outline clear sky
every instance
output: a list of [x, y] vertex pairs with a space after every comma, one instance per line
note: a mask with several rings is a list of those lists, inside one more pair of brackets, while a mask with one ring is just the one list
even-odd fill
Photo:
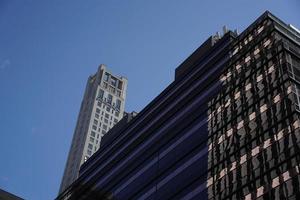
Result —
[[95, 73], [99, 64], [104, 62], [114, 73], [128, 77], [129, 82], [126, 106], [127, 111], [139, 111], [164, 89], [174, 78], [174, 69], [206, 39], [226, 25], [231, 29], [243, 30], [267, 9], [283, 20], [300, 28], [300, 0], [180, 0], [151, 1], [133, 0], [84, 0], [0, 0], [0, 159], [0, 188], [7, 190], [29, 200], [49, 200], [55, 198], [58, 191], [86, 82], [89, 75]]

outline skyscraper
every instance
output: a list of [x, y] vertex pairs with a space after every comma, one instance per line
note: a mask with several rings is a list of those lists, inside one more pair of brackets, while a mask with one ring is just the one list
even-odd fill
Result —
[[70, 149], [61, 184], [59, 193], [63, 191], [67, 187], [77, 178], [80, 166], [94, 153], [99, 149], [102, 136], [106, 134], [108, 130], [112, 128], [123, 116], [127, 85], [127, 78], [116, 76], [109, 72], [105, 65], [100, 65], [96, 74], [89, 77], [87, 83], [83, 100], [82, 101], [80, 111], [78, 117], [77, 122]]
[[225, 30], [224, 35], [211, 36], [175, 70], [175, 80], [137, 115], [113, 133], [113, 139], [107, 139], [104, 146], [81, 167], [79, 178], [57, 198], [66, 200], [109, 199], [171, 200], [176, 199], [191, 200], [256, 199], [260, 200], [265, 199], [279, 200], [284, 199], [300, 199], [300, 92], [300, 33], [294, 28], [286, 24], [269, 12], [265, 13], [239, 35], [235, 32]]

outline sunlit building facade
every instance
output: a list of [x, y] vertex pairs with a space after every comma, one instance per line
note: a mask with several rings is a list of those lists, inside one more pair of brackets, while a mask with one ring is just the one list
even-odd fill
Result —
[[265, 13], [239, 35], [235, 32], [227, 31], [222, 35], [212, 36], [206, 41], [176, 69], [175, 80], [134, 118], [121, 126], [111, 139], [81, 167], [79, 179], [65, 190], [57, 199], [139, 199], [172, 200], [177, 199], [190, 200], [243, 199], [247, 200], [258, 199], [300, 199], [300, 121], [299, 117], [300, 57], [300, 33], [294, 28], [284, 23], [269, 12]]
[[105, 65], [100, 65], [97, 72], [88, 79], [83, 100], [78, 118], [76, 127], [68, 157], [59, 193], [65, 190], [78, 176], [80, 166], [99, 149], [102, 137], [123, 117], [126, 96], [127, 84], [127, 78], [116, 76], [109, 71]]

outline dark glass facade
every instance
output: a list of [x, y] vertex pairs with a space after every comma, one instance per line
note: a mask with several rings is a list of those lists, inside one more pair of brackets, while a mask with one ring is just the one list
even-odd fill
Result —
[[175, 80], [157, 97], [135, 117], [115, 130], [105, 144], [82, 166], [78, 180], [56, 199], [156, 199], [161, 200], [174, 199], [194, 200], [205, 199], [300, 199], [300, 178], [299, 174], [300, 160], [299, 148], [300, 136], [299, 104], [300, 74], [300, 41], [299, 34], [267, 11], [241, 34], [237, 35], [229, 31], [222, 38], [211, 37], [177, 68]]

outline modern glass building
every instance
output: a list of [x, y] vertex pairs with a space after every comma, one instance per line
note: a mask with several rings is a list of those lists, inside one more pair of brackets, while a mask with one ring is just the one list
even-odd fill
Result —
[[300, 142], [299, 96], [300, 78], [300, 33], [294, 28], [286, 24], [268, 12], [266, 12], [239, 35], [230, 31], [209, 38], [189, 57], [176, 69], [175, 80], [135, 117], [119, 126], [117, 130], [112, 129], [107, 135], [114, 134], [105, 143], [81, 168], [79, 178], [56, 199], [74, 199], [136, 199], [167, 200], [181, 199], [185, 200], [226, 199], [300, 199], [300, 156], [299, 152]]

